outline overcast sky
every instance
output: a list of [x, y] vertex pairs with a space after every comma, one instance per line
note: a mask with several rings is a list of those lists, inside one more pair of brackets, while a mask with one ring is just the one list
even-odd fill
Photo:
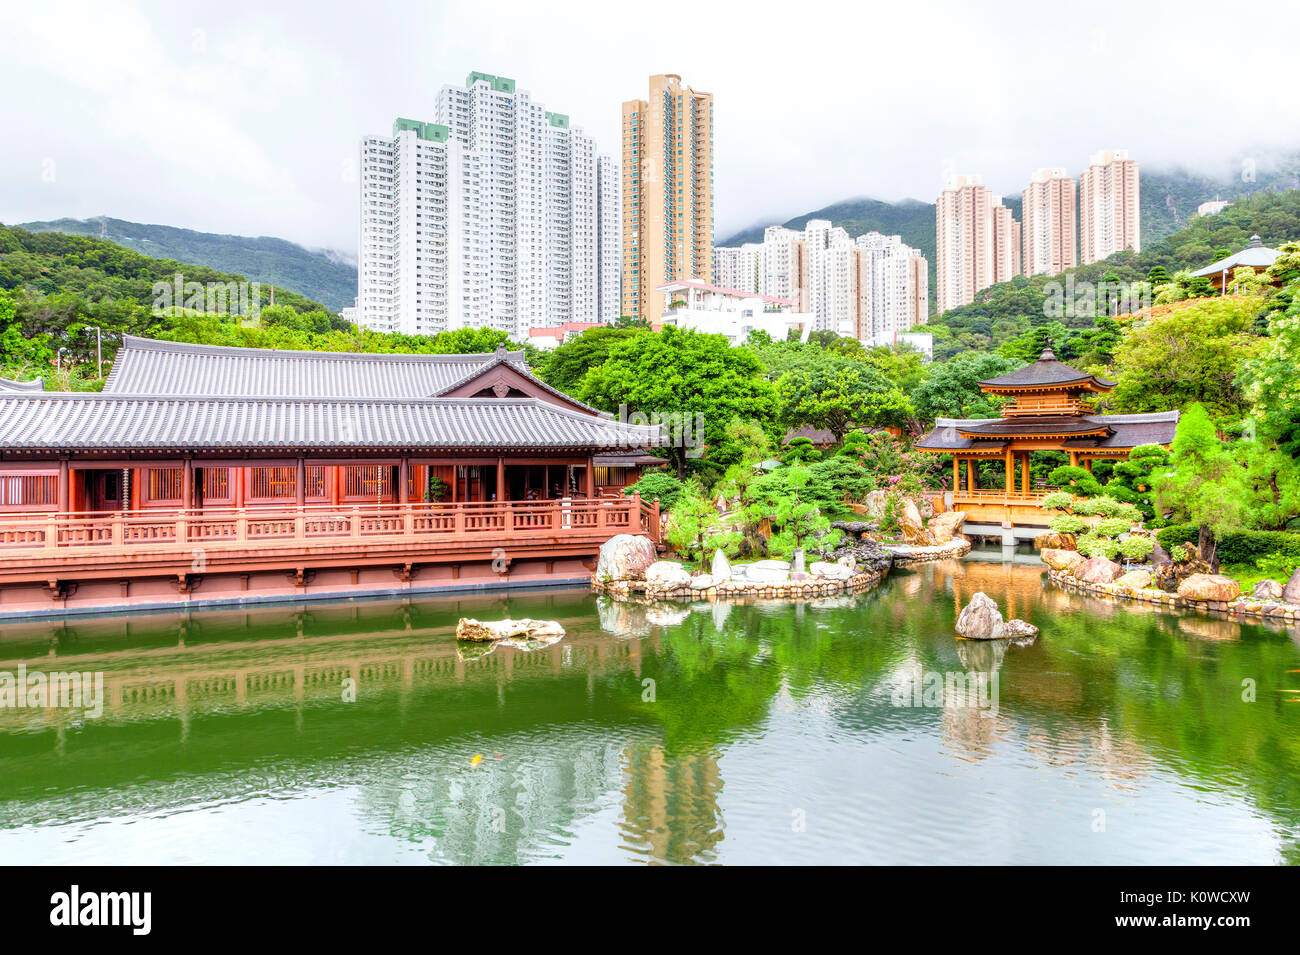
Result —
[[[1047, 2], [737, 3], [644, 4], [531, 2], [357, 2], [84, 3], [8, 0], [0, 33], [0, 222], [108, 215], [215, 232], [275, 236], [355, 254], [357, 218], [356, 145], [363, 134], [387, 132], [395, 116], [431, 119], [436, 90], [475, 69], [512, 77], [537, 100], [594, 134], [602, 151], [616, 152], [620, 102], [645, 95], [648, 75], [668, 71], [715, 95], [717, 238], [750, 224], [775, 222], [852, 195], [933, 200], [946, 172], [980, 172], [994, 189], [1016, 193], [1036, 167], [1062, 165], [1075, 175], [1094, 149], [1119, 146], [1150, 167], [1179, 163], [1225, 170], [1270, 150], [1300, 147], [1300, 113], [1295, 90], [1296, 3], [1238, 9], [1221, 3], [1066, 5]], [[648, 14], [658, 9], [680, 18], [658, 29]]]

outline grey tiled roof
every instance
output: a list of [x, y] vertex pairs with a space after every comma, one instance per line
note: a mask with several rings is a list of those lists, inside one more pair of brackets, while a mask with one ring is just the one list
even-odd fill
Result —
[[1192, 273], [1195, 277], [1216, 275], [1240, 266], [1247, 266], [1259, 269], [1267, 268], [1273, 265], [1281, 253], [1277, 250], [1264, 247], [1258, 235], [1254, 235], [1246, 248]]
[[1071, 367], [1057, 360], [1049, 344], [1034, 363], [1006, 374], [979, 382], [981, 388], [1012, 388], [1091, 383], [1105, 391], [1113, 388], [1115, 383]]
[[437, 394], [501, 357], [527, 375], [528, 371], [523, 351], [482, 354], [425, 355], [322, 352], [212, 346], [168, 342], [125, 336], [103, 391], [112, 394], [329, 397], [422, 398]]
[[39, 393], [44, 392], [44, 386], [43, 379], [39, 377], [30, 381], [19, 381], [6, 378], [0, 377], [0, 393], [9, 392], [27, 393], [32, 392]]
[[[1112, 434], [1104, 438], [1086, 438], [1066, 439], [1062, 445], [1067, 449], [1128, 449], [1145, 444], [1168, 444], [1172, 442], [1179, 417], [1178, 411], [1156, 413], [1117, 415], [1080, 415], [1075, 421], [1084, 422], [1083, 428], [1105, 426], [1112, 430]], [[918, 449], [947, 451], [976, 450], [997, 450], [1004, 447], [1011, 436], [1001, 430], [1005, 419], [960, 419], [938, 418], [933, 429], [916, 444]], [[989, 429], [990, 438], [964, 437], [961, 432], [972, 434], [982, 429]]]
[[41, 395], [0, 395], [0, 449], [9, 452], [116, 451], [248, 451], [324, 449], [522, 449], [641, 448], [663, 444], [660, 427], [632, 425], [566, 408], [536, 398], [336, 399], [324, 398], [155, 396], [72, 393], [49, 393]]

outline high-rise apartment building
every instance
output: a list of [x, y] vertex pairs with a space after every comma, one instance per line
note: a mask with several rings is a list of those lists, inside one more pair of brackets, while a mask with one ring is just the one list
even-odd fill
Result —
[[976, 292], [998, 281], [1004, 281], [1020, 273], [1019, 225], [998, 195], [991, 193], [978, 175], [952, 175], [936, 201], [937, 307], [939, 313], [973, 302]]
[[761, 243], [747, 243], [737, 248], [720, 247], [713, 250], [713, 284], [718, 287], [744, 292], [759, 294], [760, 261], [763, 248]]
[[1080, 175], [1079, 192], [1080, 260], [1085, 264], [1098, 261], [1116, 252], [1128, 249], [1141, 252], [1139, 168], [1137, 162], [1129, 158], [1127, 150], [1102, 150], [1092, 156], [1090, 166]]
[[[846, 230], [826, 220], [809, 220], [801, 231], [773, 225], [765, 230], [763, 243], [715, 250], [715, 262], [727, 277], [748, 281], [737, 289], [793, 303], [794, 311], [812, 313], [814, 327], [872, 343], [893, 341], [894, 332], [905, 332], [928, 316], [928, 262], [918, 251], [905, 245], [899, 236], [887, 236], [871, 232], [852, 240]], [[718, 284], [729, 288], [732, 283], [719, 279]]]
[[1022, 192], [1023, 271], [1025, 275], [1058, 274], [1078, 264], [1076, 210], [1077, 206], [1076, 183], [1063, 168], [1041, 168], [1034, 173], [1030, 183]]
[[434, 124], [397, 120], [391, 138], [369, 137], [362, 143], [361, 222], [358, 318], [370, 328], [426, 335], [457, 327], [491, 327], [523, 339], [530, 329], [568, 322], [616, 319], [617, 284], [621, 268], [618, 221], [617, 175], [611, 160], [598, 157], [593, 139], [571, 125], [567, 115], [547, 111], [507, 78], [474, 72], [463, 86], [444, 86], [436, 99]]
[[657, 322], [663, 311], [663, 294], [656, 289], [667, 282], [694, 277], [711, 283], [714, 217], [713, 156], [713, 97], [683, 84], [679, 75], [665, 74], [650, 77], [648, 97], [622, 103], [623, 166], [623, 249], [622, 314]]

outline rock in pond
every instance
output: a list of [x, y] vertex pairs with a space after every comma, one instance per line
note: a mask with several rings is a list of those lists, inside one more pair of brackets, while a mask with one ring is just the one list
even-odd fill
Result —
[[481, 621], [471, 618], [460, 618], [456, 631], [457, 640], [472, 642], [493, 642], [518, 638], [533, 640], [552, 637], [563, 637], [566, 631], [555, 621], [541, 621], [532, 619], [489, 621]]
[[1216, 574], [1194, 574], [1183, 579], [1178, 586], [1178, 595], [1186, 599], [1198, 601], [1216, 601], [1225, 602], [1233, 600], [1240, 594], [1240, 586], [1236, 580], [1228, 576]]
[[648, 567], [645, 572], [645, 578], [648, 591], [658, 592], [678, 589], [689, 586], [691, 579], [691, 575], [682, 564], [670, 561], [657, 560]]
[[691, 579], [690, 586], [692, 590], [706, 590], [715, 587], [715, 580], [711, 574], [699, 574]]
[[606, 581], [643, 579], [646, 571], [658, 558], [655, 544], [647, 536], [620, 534], [612, 537], [601, 546], [595, 573], [597, 580]]
[[923, 526], [922, 516], [915, 502], [908, 498], [901, 505], [897, 518], [903, 540], [907, 543], [914, 546], [933, 546], [936, 542], [935, 536]]
[[995, 601], [982, 592], [976, 592], [970, 601], [960, 614], [956, 624], [956, 633], [970, 640], [988, 640], [1033, 637], [1039, 633], [1039, 629], [1023, 620], [1015, 619], [1004, 621]]

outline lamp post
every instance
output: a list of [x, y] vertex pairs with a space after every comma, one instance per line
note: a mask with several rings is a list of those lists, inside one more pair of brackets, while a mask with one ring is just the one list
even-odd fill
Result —
[[97, 375], [97, 377], [102, 378], [102, 334], [100, 326], [87, 326], [85, 329], [88, 335], [92, 330], [96, 336]]
[[63, 353], [70, 350], [65, 346], [59, 348], [56, 354], [56, 372], [61, 372], [61, 360]]

